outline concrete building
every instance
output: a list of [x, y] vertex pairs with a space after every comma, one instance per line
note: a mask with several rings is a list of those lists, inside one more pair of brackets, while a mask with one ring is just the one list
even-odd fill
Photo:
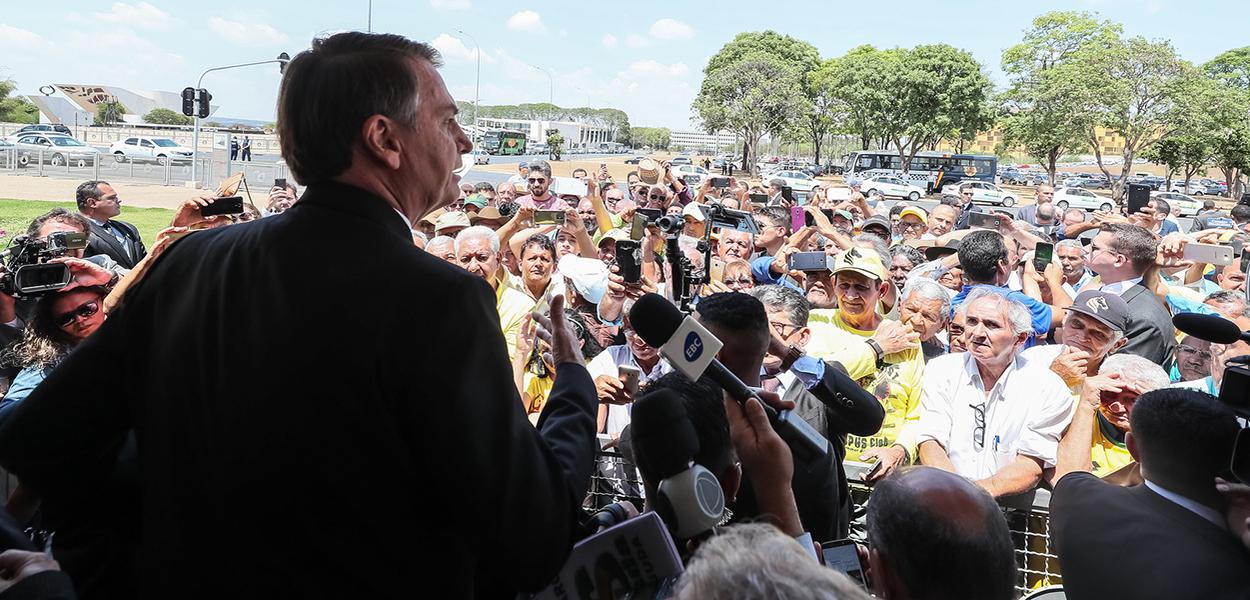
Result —
[[[1003, 140], [1002, 130], [995, 130], [980, 133], [974, 140], [963, 144], [963, 152], [978, 154], [995, 154]], [[1118, 156], [1124, 151], [1124, 139], [1117, 134], [1102, 127], [1096, 127], [1095, 132], [1103, 156]], [[954, 143], [943, 142], [935, 149], [939, 151], [953, 152], [957, 149]], [[1025, 150], [1018, 148], [1007, 148], [1006, 153], [1021, 156], [1025, 155]], [[1087, 146], [1073, 149], [1073, 154], [1088, 154], [1092, 152]]]
[[670, 148], [675, 149], [709, 152], [715, 152], [733, 147], [737, 140], [736, 134], [728, 132], [718, 132], [710, 134], [699, 131], [670, 131]]
[[[121, 120], [126, 123], [142, 123], [144, 115], [156, 108], [165, 108], [181, 114], [182, 102], [180, 93], [160, 91], [139, 91], [113, 86], [77, 84], [51, 84], [62, 96], [28, 95], [28, 99], [38, 107], [41, 113], [41, 122], [73, 126], [77, 124], [87, 125], [93, 123], [99, 102], [118, 101], [126, 108]], [[218, 107], [210, 104], [210, 115]]]
[[530, 142], [545, 142], [549, 130], [554, 129], [559, 130], [565, 141], [565, 149], [589, 147], [597, 148], [600, 143], [614, 141], [612, 132], [608, 127], [584, 123], [563, 121], [508, 119], [479, 117], [476, 122], [478, 127], [483, 130], [506, 129], [525, 133]]

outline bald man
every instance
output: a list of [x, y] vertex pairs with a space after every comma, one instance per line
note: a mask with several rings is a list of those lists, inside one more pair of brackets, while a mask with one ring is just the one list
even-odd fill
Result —
[[989, 494], [966, 478], [931, 467], [919, 466], [898, 470], [877, 483], [867, 513], [869, 566], [874, 594], [882, 599], [905, 600], [921, 597], [935, 599], [975, 598], [986, 600], [1008, 600], [1015, 597], [1017, 570], [1012, 541], [1003, 513]]

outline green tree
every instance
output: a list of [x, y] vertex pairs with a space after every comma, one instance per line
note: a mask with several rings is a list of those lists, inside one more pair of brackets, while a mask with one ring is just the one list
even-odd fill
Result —
[[879, 73], [884, 73], [893, 68], [892, 61], [897, 57], [894, 51], [881, 51], [870, 45], [864, 45], [853, 49], [844, 56], [826, 61], [812, 76], [813, 85], [818, 87], [830, 96], [833, 125], [832, 132], [857, 136], [860, 141], [860, 149], [867, 150], [885, 137], [882, 126], [874, 116], [874, 110], [889, 103], [890, 91], [877, 87], [875, 79]]
[[120, 102], [115, 100], [99, 102], [95, 105], [96, 111], [94, 118], [94, 125], [99, 126], [106, 126], [121, 121], [122, 115], [126, 113], [126, 107]]
[[12, 95], [16, 89], [16, 83], [10, 80], [0, 80], [0, 121], [13, 123], [34, 124], [39, 122], [39, 111], [36, 105], [21, 96]]
[[182, 114], [166, 108], [155, 108], [148, 112], [143, 118], [145, 123], [153, 124], [176, 125], [190, 125], [194, 123], [193, 119]]
[[670, 148], [671, 144], [671, 139], [670, 130], [666, 128], [635, 127], [631, 129], [633, 144], [636, 146], [648, 146], [654, 149], [661, 150], [666, 150]]
[[1239, 198], [1245, 188], [1242, 180], [1245, 172], [1250, 169], [1250, 47], [1243, 47], [1223, 52], [1203, 66], [1204, 71], [1213, 82], [1219, 98], [1225, 105], [1230, 120], [1222, 119], [1213, 132], [1212, 162], [1220, 169], [1229, 185], [1228, 190], [1230, 198]]
[[796, 75], [784, 62], [765, 54], [752, 54], [742, 59], [708, 71], [699, 94], [693, 104], [706, 132], [734, 131], [744, 139], [743, 152], [744, 170], [753, 171], [760, 139], [766, 134], [778, 134], [801, 113], [803, 106], [802, 94]]
[[551, 129], [547, 131], [546, 142], [548, 146], [551, 160], [560, 160], [562, 154], [565, 141], [562, 135], [558, 129]]
[[1002, 150], [1018, 146], [1034, 159], [1046, 166], [1050, 183], [1055, 184], [1056, 164], [1060, 156], [1085, 146], [1085, 134], [1097, 116], [1091, 107], [1074, 101], [1069, 91], [1080, 71], [1070, 66], [1086, 53], [1102, 51], [1117, 44], [1121, 29], [1119, 25], [1084, 12], [1050, 12], [1034, 18], [1031, 29], [1026, 30], [1022, 41], [1004, 51], [1001, 64], [1011, 86], [1000, 97], [1008, 112], [1002, 124], [1004, 142]]

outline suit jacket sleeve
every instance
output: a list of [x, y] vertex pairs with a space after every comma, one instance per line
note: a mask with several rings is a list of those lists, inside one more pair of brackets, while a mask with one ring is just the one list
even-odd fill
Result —
[[[436, 378], [418, 382], [411, 389], [410, 435], [419, 448], [450, 449], [438, 457], [414, 456], [418, 464], [431, 464], [436, 481], [446, 482], [440, 501], [457, 508], [455, 513], [474, 516], [459, 524], [468, 540], [481, 549], [480, 564], [504, 588], [534, 592], [551, 582], [570, 552], [595, 453], [595, 390], [584, 366], [561, 365], [537, 430], [528, 420], [510, 375], [511, 370], [490, 287], [481, 279], [460, 277], [441, 290], [446, 296], [462, 299], [455, 314], [441, 314], [436, 324], [424, 321], [433, 338], [445, 341], [435, 357], [422, 349], [414, 349], [414, 359], [441, 364]], [[431, 391], [438, 391], [438, 409], [422, 408], [432, 398]]]
[[1170, 316], [1154, 293], [1137, 284], [1126, 293], [1125, 299], [1130, 308], [1129, 330], [1125, 333], [1129, 342], [1117, 352], [1141, 356], [1162, 365], [1170, 358], [1175, 339], [1174, 330], [1171, 325]]
[[825, 405], [830, 414], [829, 426], [843, 432], [859, 436], [871, 436], [879, 431], [884, 418], [884, 407], [873, 395], [862, 388], [846, 374], [845, 369], [836, 363], [827, 363], [823, 376], [809, 391]]

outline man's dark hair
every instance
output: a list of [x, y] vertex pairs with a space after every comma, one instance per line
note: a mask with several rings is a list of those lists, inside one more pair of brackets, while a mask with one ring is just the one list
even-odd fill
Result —
[[579, 177], [578, 173], [580, 172], [582, 177], [587, 175], [586, 169], [580, 167], [573, 170], [571, 174], [572, 177]]
[[288, 64], [280, 87], [276, 130], [281, 141], [282, 155], [295, 179], [305, 185], [331, 180], [350, 168], [353, 148], [365, 120], [374, 115], [383, 115], [410, 129], [417, 125], [418, 79], [410, 63], [414, 59], [424, 60], [436, 67], [441, 66], [440, 54], [432, 47], [398, 35], [347, 32], [313, 40], [311, 49], [300, 53]]
[[[962, 206], [959, 198], [952, 196], [943, 196], [941, 200], [939, 204], [951, 206], [958, 208]], [[890, 214], [893, 216], [893, 213]]]
[[901, 202], [891, 207], [889, 213], [889, 217], [892, 218], [901, 214], [901, 212], [907, 208], [907, 206], [904, 206]]
[[1250, 204], [1239, 203], [1230, 210], [1230, 216], [1234, 222], [1240, 224], [1250, 222]]
[[1170, 204], [1165, 200], [1161, 198], [1152, 198], [1150, 201], [1154, 203], [1154, 208], [1156, 212], [1165, 215], [1165, 216], [1170, 214]]
[[101, 185], [109, 185], [108, 182], [95, 180], [84, 182], [78, 186], [75, 193], [77, 205], [80, 211], [85, 208], [89, 199], [98, 199], [102, 196]]
[[993, 231], [986, 230], [973, 232], [964, 237], [958, 249], [959, 263], [964, 272], [964, 277], [968, 279], [970, 283], [983, 284], [995, 284], [1000, 263], [1006, 263], [1008, 256], [1007, 248], [1001, 235]]
[[802, 293], [794, 289], [780, 285], [760, 285], [750, 289], [746, 293], [760, 300], [764, 305], [766, 311], [784, 311], [791, 325], [802, 328], [807, 325], [810, 313], [810, 304]]
[[473, 186], [476, 193], [480, 193], [485, 191], [494, 192], [496, 191], [493, 185], [487, 182], [479, 182]]
[[557, 253], [554, 243], [546, 234], [536, 233], [526, 239], [521, 248], [520, 255], [516, 257], [520, 259], [524, 256], [527, 249], [535, 247], [548, 252], [554, 261], [556, 257]]
[[604, 350], [589, 329], [581, 314], [576, 310], [572, 308], [566, 308], [565, 311], [566, 318], [574, 332], [577, 338], [582, 343], [582, 351], [583, 359], [588, 362], [593, 359]]
[[770, 334], [765, 307], [757, 298], [746, 294], [731, 292], [723, 292], [704, 297], [697, 305], [698, 320], [705, 325], [712, 324], [728, 330], [757, 335], [766, 344]]
[[1110, 245], [1111, 249], [1128, 257], [1136, 272], [1142, 273], [1155, 263], [1158, 243], [1157, 238], [1149, 231], [1137, 225], [1121, 223], [1112, 223], [1101, 226], [1101, 231], [1111, 233], [1112, 237]]
[[82, 233], [90, 233], [90, 222], [80, 214], [76, 213], [72, 213], [63, 208], [58, 207], [32, 220], [25, 233], [32, 238], [38, 238], [39, 230], [49, 221], [64, 223], [76, 227]]
[[550, 164], [544, 160], [537, 160], [530, 162], [529, 167], [531, 174], [535, 171], [542, 173], [549, 179], [552, 177], [552, 172]]
[[634, 171], [627, 172], [626, 181], [628, 184], [628, 180], [631, 176], [640, 178], [638, 171]]
[[1213, 486], [1213, 478], [1228, 467], [1234, 443], [1239, 427], [1233, 412], [1226, 405], [1202, 391], [1176, 388], [1162, 388], [1141, 395], [1134, 404], [1130, 418], [1130, 432], [1136, 443], [1144, 471], [1161, 484], [1180, 482], [1201, 486]]
[[978, 489], [968, 489], [969, 495], [978, 499], [975, 512], [967, 518], [954, 517], [928, 505], [906, 482], [909, 477], [929, 475], [920, 467], [896, 471], [875, 485], [868, 508], [867, 527], [869, 543], [895, 568], [897, 575], [914, 597], [930, 599], [1014, 599], [1017, 576], [1014, 548], [1006, 520], [998, 506], [988, 494]]
[[769, 220], [772, 226], [777, 226], [786, 228], [787, 232], [790, 232], [790, 214], [788, 210], [784, 208], [775, 206], [765, 206], [754, 211], [757, 218], [761, 217]]

